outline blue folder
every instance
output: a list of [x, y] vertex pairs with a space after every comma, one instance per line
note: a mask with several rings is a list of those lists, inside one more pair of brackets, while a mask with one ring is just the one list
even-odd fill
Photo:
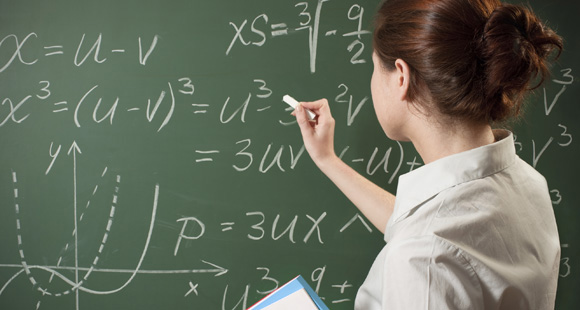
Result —
[[261, 303], [251, 310], [259, 310], [271, 305], [280, 300], [301, 289], [305, 289], [308, 294], [317, 307], [321, 310], [329, 310], [329, 309], [315, 292], [308, 284], [301, 275], [299, 275], [279, 289], [273, 292], [260, 301]]

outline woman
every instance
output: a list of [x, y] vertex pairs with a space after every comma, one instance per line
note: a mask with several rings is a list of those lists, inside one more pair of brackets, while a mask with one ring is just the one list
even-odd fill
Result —
[[[387, 243], [376, 259], [355, 300], [355, 309], [549, 309], [554, 307], [559, 264], [560, 248], [556, 224], [545, 179], [515, 154], [513, 135], [507, 130], [491, 130], [493, 125], [517, 116], [521, 109], [523, 95], [547, 74], [547, 59], [553, 49], [562, 50], [562, 40], [525, 7], [506, 4], [493, 0], [388, 0], [381, 5], [376, 18], [371, 88], [375, 111], [383, 130], [390, 139], [412, 142], [425, 163], [422, 167], [400, 177], [396, 197], [362, 177], [336, 156], [333, 143], [334, 123], [327, 101], [304, 102], [293, 112], [297, 119], [306, 148], [314, 162], [344, 193], [385, 236]], [[308, 121], [305, 108], [318, 114], [315, 122]]]

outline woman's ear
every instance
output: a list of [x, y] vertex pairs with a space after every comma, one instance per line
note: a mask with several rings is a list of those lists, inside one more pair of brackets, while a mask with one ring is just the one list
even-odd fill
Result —
[[407, 100], [407, 93], [409, 88], [410, 78], [410, 69], [408, 65], [405, 61], [401, 59], [397, 59], [395, 62], [396, 81], [400, 100], [404, 101]]

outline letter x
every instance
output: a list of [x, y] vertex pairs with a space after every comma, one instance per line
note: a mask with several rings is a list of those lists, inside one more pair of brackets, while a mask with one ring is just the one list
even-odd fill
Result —
[[198, 293], [197, 290], [198, 284], [195, 284], [195, 285], [190, 281], [189, 283], [190, 289], [185, 295], [184, 297], [188, 296], [191, 292], [194, 292], [197, 297]]
[[30, 37], [32, 36], [39, 37], [33, 32], [29, 34], [21, 41], [23, 42], [19, 42], [18, 38], [16, 35], [12, 34], [5, 37], [0, 41], [0, 48], [6, 39], [11, 37], [15, 39], [16, 44], [16, 48], [12, 56], [6, 64], [1, 68], [0, 67], [0, 72], [2, 72], [13, 62], [17, 55], [22, 64], [31, 65], [37, 62], [38, 59], [35, 60], [31, 62], [27, 62], [22, 59], [21, 50], [23, 46]]
[[234, 28], [236, 32], [236, 33], [229, 46], [226, 52], [226, 55], [228, 55], [236, 40], [239, 37], [240, 40], [243, 45], [248, 45], [252, 42], [245, 42], [241, 34], [241, 32], [245, 26], [247, 22], [247, 18], [241, 25], [239, 28], [232, 22], [230, 22], [230, 26], [231, 24]]
[[32, 97], [30, 95], [22, 99], [15, 107], [12, 102], [9, 98], [7, 98], [2, 101], [2, 105], [5, 105], [6, 102], [8, 102], [10, 106], [10, 112], [6, 117], [0, 124], [0, 127], [4, 125], [10, 118], [16, 123], [20, 123], [26, 119], [27, 117], [28, 119], [29, 114], [25, 116], [20, 119], [16, 119], [14, 114], [28, 99]]

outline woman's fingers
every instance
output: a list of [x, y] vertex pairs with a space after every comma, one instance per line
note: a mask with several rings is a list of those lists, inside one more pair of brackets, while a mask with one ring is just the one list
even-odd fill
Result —
[[310, 102], [301, 102], [301, 103], [304, 107], [313, 111], [314, 112], [324, 108], [324, 107], [328, 107], [328, 101], [325, 99], [321, 99], [316, 101]]
[[[327, 100], [325, 98], [314, 102], [303, 102], [295, 110], [295, 115], [307, 150], [311, 156], [316, 162], [334, 154], [334, 145], [333, 141], [334, 135], [334, 120], [331, 115]], [[307, 115], [306, 109], [309, 109], [317, 115], [316, 121], [314, 122], [310, 121]]]
[[310, 123], [307, 115], [302, 103], [297, 106], [297, 107], [293, 113], [295, 114], [296, 118], [304, 139], [307, 139], [307, 135], [308, 136], [312, 135], [314, 129], [313, 128]]

